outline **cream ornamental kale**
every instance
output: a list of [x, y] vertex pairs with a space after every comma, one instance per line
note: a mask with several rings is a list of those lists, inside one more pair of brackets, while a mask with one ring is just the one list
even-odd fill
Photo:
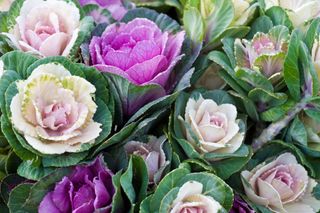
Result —
[[35, 69], [29, 77], [24, 81], [18, 81], [17, 85], [19, 92], [13, 98], [10, 107], [12, 118], [14, 128], [24, 136], [28, 144], [41, 153], [46, 154], [61, 154], [67, 152], [77, 152], [81, 149], [81, 145], [85, 143], [94, 143], [94, 141], [99, 135], [102, 130], [100, 123], [94, 122], [93, 117], [97, 110], [97, 106], [92, 97], [96, 90], [94, 85], [82, 78], [73, 75], [61, 65], [51, 63], [41, 65]]

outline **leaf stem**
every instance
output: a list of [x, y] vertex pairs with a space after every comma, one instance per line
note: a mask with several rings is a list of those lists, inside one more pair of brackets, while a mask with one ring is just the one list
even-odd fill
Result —
[[294, 119], [297, 114], [306, 107], [307, 103], [303, 100], [302, 101], [298, 103], [289, 111], [287, 113], [282, 119], [274, 123], [270, 124], [267, 128], [263, 130], [259, 137], [253, 140], [253, 142], [252, 147], [254, 152], [261, 148], [262, 146], [272, 140], [279, 134], [281, 130], [288, 126], [290, 122]]

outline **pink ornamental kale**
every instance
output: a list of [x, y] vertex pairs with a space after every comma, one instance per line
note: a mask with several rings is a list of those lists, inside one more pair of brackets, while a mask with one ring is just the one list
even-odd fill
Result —
[[40, 213], [64, 213], [71, 212], [84, 213], [95, 212], [95, 210], [106, 213], [111, 212], [112, 205], [111, 207], [112, 200], [115, 190], [112, 181], [113, 172], [106, 168], [101, 158], [97, 158], [91, 165], [83, 166], [77, 166], [74, 171], [70, 176], [66, 176], [59, 182], [55, 186], [54, 190], [46, 194], [46, 195], [41, 202], [38, 211]]
[[249, 41], [245, 39], [242, 40], [238, 39], [235, 42], [235, 54], [237, 62], [237, 66], [241, 68], [242, 67], [249, 68], [260, 72], [267, 77], [271, 77], [276, 74], [282, 72], [284, 64], [287, 48], [289, 37], [289, 32], [287, 28], [283, 26], [276, 26], [270, 30], [267, 34], [259, 32], [253, 36], [253, 40]]
[[184, 40], [185, 32], [181, 31], [175, 34], [171, 34], [167, 32], [162, 32], [154, 22], [144, 18], [137, 18], [127, 23], [113, 24], [107, 27], [101, 37], [94, 36], [91, 41], [89, 46], [91, 59], [91, 64], [101, 71], [117, 74], [127, 79], [131, 82], [137, 85], [157, 84], [164, 88], [166, 88], [169, 77], [173, 69], [177, 63], [182, 58], [181, 49]]
[[124, 5], [124, 4], [123, 0], [79, 0], [79, 2], [81, 6], [90, 5], [96, 5], [100, 8], [96, 10], [93, 10], [90, 14], [94, 19], [97, 23], [99, 23], [108, 22], [107, 18], [103, 15], [103, 11], [101, 10], [105, 9], [109, 11], [114, 19], [117, 20], [121, 20], [123, 16], [127, 13], [127, 9]]

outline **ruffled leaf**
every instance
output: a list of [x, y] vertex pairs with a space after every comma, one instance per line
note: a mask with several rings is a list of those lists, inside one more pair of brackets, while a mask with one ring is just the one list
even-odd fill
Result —
[[156, 23], [161, 30], [163, 31], [167, 31], [173, 33], [175, 33], [181, 30], [181, 28], [179, 24], [175, 20], [164, 14], [159, 14], [155, 11], [150, 9], [144, 8], [137, 8], [135, 9], [129, 10], [126, 14], [122, 19], [121, 22], [123, 22], [127, 23], [132, 20], [136, 18], [146, 18]]
[[291, 39], [289, 44], [288, 53], [285, 59], [283, 72], [284, 74], [284, 79], [291, 95], [294, 99], [295, 100], [299, 100], [301, 95], [300, 86], [301, 85], [300, 74], [298, 63], [299, 52], [300, 42], [300, 34], [298, 30], [294, 30], [291, 36]]
[[261, 88], [271, 92], [273, 91], [273, 87], [266, 77], [265, 77], [260, 73], [256, 71], [251, 70], [246, 68], [241, 68], [236, 71], [236, 77], [248, 83], [253, 88]]
[[191, 8], [185, 9], [183, 13], [183, 20], [185, 28], [191, 39], [195, 42], [202, 42], [204, 35], [205, 31], [204, 33], [205, 27], [204, 22], [200, 13], [196, 8], [192, 7]]
[[148, 180], [148, 174], [146, 165], [144, 161], [141, 157], [133, 155], [132, 155], [129, 161], [128, 167], [121, 177], [120, 180], [121, 185], [131, 204], [131, 209], [133, 209], [134, 205], [139, 205], [141, 201], [145, 198], [147, 194]]
[[20, 210], [23, 209], [27, 212], [37, 212], [39, 205], [43, 198], [48, 192], [54, 188], [55, 184], [59, 181], [65, 176], [71, 173], [72, 169], [70, 168], [62, 168], [56, 170], [52, 173], [42, 178], [34, 184], [27, 184], [27, 189], [24, 183], [20, 185], [13, 190], [14, 192], [10, 193], [9, 202], [9, 210], [16, 212], [16, 210]]
[[222, 0], [220, 1], [216, 1], [214, 7], [214, 12], [210, 14], [210, 15], [206, 20], [207, 29], [206, 30], [206, 37], [205, 39], [206, 47], [204, 48], [208, 48], [211, 44], [212, 46], [212, 41], [215, 41], [217, 37], [219, 37], [231, 23], [234, 17], [234, 11], [232, 1], [226, 0]]
[[293, 25], [289, 18], [289, 17], [284, 9], [280, 7], [276, 6], [274, 7], [272, 7], [266, 11], [266, 15], [271, 18], [272, 22], [273, 22], [274, 26], [279, 25], [285, 26], [290, 29], [294, 28], [293, 27]]

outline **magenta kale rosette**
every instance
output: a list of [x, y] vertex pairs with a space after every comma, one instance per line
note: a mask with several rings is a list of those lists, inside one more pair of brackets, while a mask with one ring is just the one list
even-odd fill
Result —
[[[114, 83], [121, 103], [124, 116], [130, 116], [146, 104], [152, 101], [169, 94], [173, 91], [178, 83], [189, 70], [199, 52], [199, 47], [193, 47], [178, 23], [163, 14], [159, 14], [154, 11], [140, 8], [129, 11], [121, 21], [108, 26], [99, 33], [94, 30], [92, 39], [87, 46], [87, 50], [83, 52], [84, 58], [87, 63], [93, 66], [102, 72], [110, 81]], [[96, 27], [101, 31], [101, 25]]]
[[158, 84], [165, 88], [168, 79], [174, 67], [177, 63], [182, 58], [181, 49], [184, 40], [185, 32], [183, 31], [174, 34], [170, 34], [167, 32], [162, 32], [158, 26], [153, 22], [145, 18], [137, 18], [127, 23], [113, 24], [107, 27], [100, 37], [94, 36], [90, 43], [90, 47], [91, 63], [98, 69], [103, 72], [110, 72], [120, 75], [137, 85], [144, 85], [153, 83]]
[[115, 190], [112, 181], [113, 174], [104, 164], [102, 158], [97, 158], [92, 164], [88, 165], [75, 167], [74, 171], [71, 175], [63, 177], [63, 179], [55, 185], [54, 190], [46, 194], [39, 206], [38, 213], [56, 212], [62, 213], [73, 212], [92, 212], [96, 211], [103, 212], [111, 212], [112, 204], [112, 200]]

